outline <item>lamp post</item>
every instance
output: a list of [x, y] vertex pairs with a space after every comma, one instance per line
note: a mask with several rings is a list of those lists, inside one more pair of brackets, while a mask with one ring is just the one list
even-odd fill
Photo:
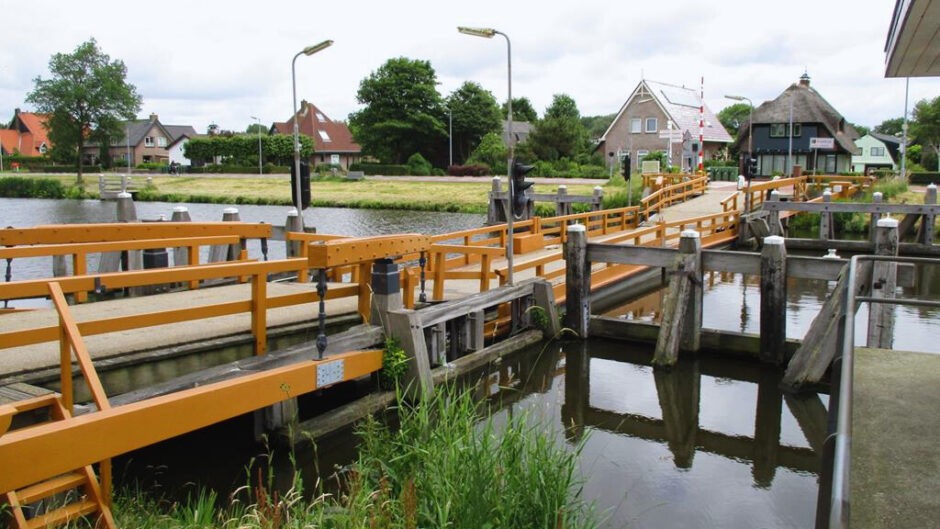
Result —
[[453, 165], [453, 160], [452, 137], [452, 109], [448, 107], [449, 125], [448, 133], [449, 147], [449, 167]]
[[126, 132], [126, 139], [127, 157], [126, 155], [127, 161], [127, 171], [129, 176], [131, 169], [131, 154], [130, 147], [129, 126], [129, 122], [125, 124]]
[[[749, 108], [749, 118], [748, 141], [748, 156], [749, 158], [753, 156], [752, 146], [753, 130], [753, 113], [754, 107], [752, 101], [746, 97], [738, 95], [725, 95], [725, 98], [737, 101], [747, 101]], [[749, 214], [750, 204], [750, 178], [748, 178], [746, 182], [746, 195], [744, 203], [745, 210], [745, 214]]]
[[[909, 84], [909, 76], [905, 81], [905, 94], [904, 113], [902, 127], [902, 142], [900, 147], [901, 157], [901, 179], [906, 182], [907, 181], [906, 168], [906, 159], [908, 135], [908, 106]], [[938, 157], [938, 164], [940, 164], [940, 157]]]
[[258, 162], [259, 172], [259, 176], [263, 176], [262, 163], [262, 144], [261, 131], [263, 127], [261, 125], [260, 119], [254, 116], [250, 116], [250, 118], [255, 120], [259, 126], [257, 130], [258, 130], [258, 152], [259, 158]]
[[298, 211], [302, 211], [302, 207], [300, 177], [300, 154], [299, 129], [297, 112], [296, 89], [296, 76], [295, 71], [296, 59], [302, 55], [312, 55], [332, 45], [333, 40], [326, 40], [318, 44], [304, 48], [293, 57], [291, 69], [293, 102], [293, 134], [294, 150], [295, 188], [296, 197], [294, 205]]
[[508, 155], [507, 174], [509, 194], [509, 206], [507, 216], [507, 241], [506, 246], [507, 268], [507, 284], [513, 286], [513, 215], [512, 206], [515, 193], [512, 176], [512, 168], [514, 157], [514, 146], [512, 102], [511, 43], [508, 35], [492, 28], [480, 28], [458, 27], [459, 32], [467, 35], [490, 38], [498, 34], [503, 36], [506, 40], [507, 46], [507, 71], [508, 87], [507, 110]]

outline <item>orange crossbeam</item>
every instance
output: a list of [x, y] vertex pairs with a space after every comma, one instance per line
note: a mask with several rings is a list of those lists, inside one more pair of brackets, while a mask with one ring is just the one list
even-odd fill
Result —
[[[212, 384], [27, 429], [11, 431], [0, 438], [0, 491], [16, 490], [47, 478], [146, 446], [342, 381], [358, 378], [381, 369], [382, 355], [381, 349], [343, 353], [320, 361], [308, 361]], [[318, 384], [318, 373], [324, 384]]]
[[377, 259], [395, 257], [430, 250], [430, 236], [418, 234], [401, 234], [359, 238], [336, 239], [307, 245], [308, 267], [323, 269], [372, 261]]

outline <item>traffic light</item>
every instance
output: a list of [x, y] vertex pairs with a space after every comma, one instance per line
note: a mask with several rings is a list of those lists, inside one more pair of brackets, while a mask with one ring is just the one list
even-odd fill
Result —
[[631, 169], [632, 167], [631, 162], [631, 157], [629, 153], [623, 156], [621, 171], [625, 181], [629, 181], [631, 176]]
[[522, 218], [525, 214], [528, 202], [528, 198], [525, 193], [525, 190], [532, 186], [532, 182], [525, 181], [525, 175], [531, 171], [534, 167], [533, 165], [525, 165], [513, 158], [511, 169], [511, 197], [512, 211], [515, 218]]
[[758, 163], [757, 159], [749, 156], [746, 160], [745, 171], [745, 175], [747, 179], [751, 179], [755, 178], [758, 174]]
[[291, 163], [290, 167], [291, 171], [291, 190], [292, 202], [295, 206], [300, 211], [309, 207], [311, 198], [310, 179], [310, 174], [309, 163], [305, 161], [300, 161], [300, 189], [301, 199], [298, 203], [297, 192], [297, 178], [295, 164]]

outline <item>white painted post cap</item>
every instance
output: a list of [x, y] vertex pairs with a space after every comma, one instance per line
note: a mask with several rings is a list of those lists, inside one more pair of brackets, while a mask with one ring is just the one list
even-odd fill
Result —
[[593, 188], [595, 192], [598, 191], [603, 191], [602, 187], [600, 186], [596, 186]]
[[929, 189], [935, 189], [937, 188], [936, 184], [932, 183], [931, 183], [926, 187]]
[[188, 207], [180, 205], [173, 208], [173, 212], [181, 213], [186, 212], [188, 211]]
[[683, 230], [680, 235], [681, 238], [687, 238], [698, 239], [700, 238], [700, 234], [698, 231], [689, 229], [690, 230]]
[[560, 190], [564, 189], [565, 190], [567, 189], [567, 185], [563, 184], [562, 184], [558, 186], [559, 191]]
[[773, 246], [783, 246], [785, 239], [781, 236], [775, 235], [771, 235], [773, 236], [768, 236], [763, 239], [763, 244]]
[[570, 233], [574, 232], [578, 233], [582, 233], [586, 232], [586, 227], [582, 224], [576, 224], [568, 227], [567, 230]]
[[117, 198], [122, 199], [132, 198], [131, 194], [125, 191], [121, 191], [123, 192], [118, 193]]
[[882, 199], [883, 197], [883, 193], [879, 191], [877, 191], [873, 193], [873, 197], [877, 197], [878, 199]]
[[828, 259], [840, 259], [840, 256], [837, 254], [836, 249], [828, 249], [827, 254], [824, 255], [823, 258]]
[[876, 225], [880, 228], [898, 228], [899, 222], [897, 219], [885, 217], [878, 220]]
[[497, 175], [495, 176], [493, 176], [492, 179], [494, 181], [500, 181], [501, 179], [501, 177]]
[[832, 191], [830, 188], [826, 188], [828, 189], [824, 190], [823, 195], [832, 195]]
[[236, 214], [239, 212], [238, 208], [232, 207], [228, 207], [224, 209], [223, 210], [223, 214]]
[[297, 214], [299, 214], [297, 209], [291, 209], [287, 212], [287, 216], [294, 217], [299, 215]]

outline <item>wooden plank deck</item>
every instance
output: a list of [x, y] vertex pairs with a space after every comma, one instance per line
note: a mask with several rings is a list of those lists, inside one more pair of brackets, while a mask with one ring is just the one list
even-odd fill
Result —
[[940, 481], [940, 410], [940, 355], [878, 349], [856, 348], [850, 480], [851, 492], [850, 522], [852, 528], [940, 528], [940, 497], [937, 493], [937, 486]]

